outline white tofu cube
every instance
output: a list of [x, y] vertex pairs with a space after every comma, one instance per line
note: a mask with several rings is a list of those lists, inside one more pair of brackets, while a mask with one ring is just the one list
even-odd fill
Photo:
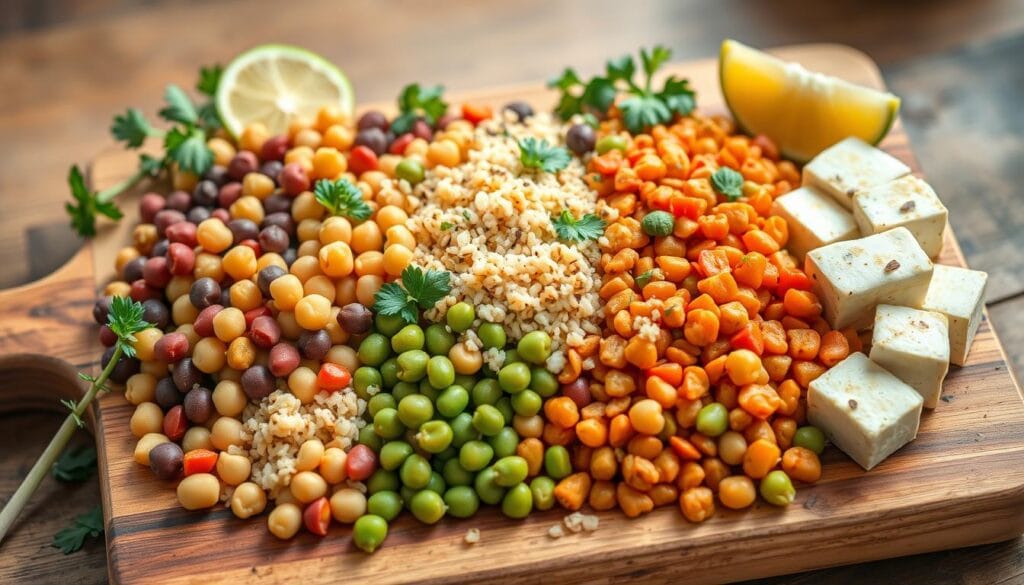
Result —
[[919, 308], [945, 315], [948, 320], [950, 355], [951, 363], [961, 366], [965, 364], [976, 333], [981, 321], [987, 281], [987, 273], [953, 266], [935, 265], [932, 279], [925, 298]]
[[933, 269], [932, 263], [908, 230], [902, 227], [856, 240], [833, 243], [808, 253], [805, 262], [805, 271], [815, 284], [815, 290], [822, 303], [825, 317], [833, 328], [839, 329], [847, 327], [866, 328], [872, 324], [876, 305], [881, 303], [917, 307], [924, 301]]
[[831, 442], [868, 471], [894, 452], [915, 438], [918, 430], [923, 401], [917, 392], [860, 352], [852, 354], [809, 384], [807, 419], [823, 431]]
[[878, 305], [875, 318], [869, 358], [884, 368], [917, 391], [923, 398], [925, 408], [935, 409], [941, 395], [943, 381], [948, 371], [950, 351], [947, 318], [940, 313], [890, 305]]
[[772, 213], [786, 219], [789, 227], [789, 237], [787, 248], [801, 262], [808, 251], [831, 243], [855, 238], [860, 235], [857, 225], [852, 215], [832, 198], [811, 187], [801, 187], [776, 199], [773, 204]]
[[849, 137], [823, 151], [804, 167], [802, 177], [803, 185], [817, 188], [833, 197], [847, 209], [852, 209], [852, 197], [855, 192], [889, 182], [910, 173], [910, 169], [897, 159], [855, 137]]
[[944, 231], [946, 227], [948, 212], [932, 188], [925, 181], [909, 175], [886, 184], [857, 192], [854, 198], [853, 215], [863, 235], [871, 235], [901, 226], [906, 227], [914, 236], [925, 252], [932, 258], [936, 258], [942, 250]]

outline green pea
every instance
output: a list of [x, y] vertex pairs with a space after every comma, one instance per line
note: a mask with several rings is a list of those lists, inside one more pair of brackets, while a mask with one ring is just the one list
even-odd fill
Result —
[[402, 507], [402, 499], [397, 491], [380, 491], [370, 495], [367, 501], [367, 510], [368, 514], [379, 516], [388, 521], [392, 521], [400, 514]]
[[477, 407], [472, 418], [474, 428], [485, 436], [492, 436], [498, 433], [504, 427], [505, 419], [500, 410], [493, 406], [485, 404]]
[[411, 158], [406, 158], [401, 160], [395, 168], [395, 173], [398, 179], [408, 181], [411, 185], [415, 185], [423, 180], [425, 175], [424, 167], [418, 160]]
[[471, 326], [476, 316], [473, 306], [465, 302], [459, 302], [448, 309], [446, 316], [446, 322], [451, 329], [456, 332], [462, 332], [468, 330]]
[[401, 436], [405, 432], [406, 428], [400, 418], [398, 410], [391, 408], [383, 408], [373, 418], [373, 428], [376, 434], [382, 438], [387, 439], [395, 439]]
[[442, 496], [447, 487], [441, 474], [434, 470], [431, 475], [427, 485], [424, 489], [432, 491]]
[[400, 469], [400, 479], [405, 486], [414, 489], [422, 489], [428, 484], [432, 470], [429, 462], [423, 456], [414, 453], [406, 458]]
[[411, 509], [411, 502], [413, 497], [418, 490], [404, 486], [402, 486], [399, 492], [403, 505], [406, 509]]
[[451, 443], [453, 439], [453, 432], [450, 426], [445, 421], [437, 420], [432, 420], [423, 423], [420, 427], [419, 431], [416, 435], [416, 441], [420, 448], [429, 453], [439, 453], [447, 448]]
[[394, 335], [391, 339], [392, 350], [396, 353], [400, 354], [407, 351], [416, 350], [422, 350], [424, 346], [424, 332], [418, 325], [410, 324], [405, 326]]
[[728, 428], [728, 409], [722, 404], [717, 402], [713, 402], [706, 405], [699, 410], [696, 421], [696, 427], [699, 432], [710, 437], [716, 437], [724, 433]]
[[365, 338], [360, 344], [357, 352], [357, 356], [361, 364], [368, 366], [377, 367], [384, 363], [391, 354], [390, 343], [386, 337], [378, 333], [372, 333]]
[[546, 398], [553, 396], [559, 389], [559, 384], [555, 375], [543, 367], [534, 367], [531, 371], [531, 379], [529, 388], [535, 392], [541, 397]]
[[413, 496], [410, 507], [413, 515], [421, 522], [425, 524], [434, 524], [440, 520], [445, 514], [445, 504], [441, 495], [433, 491], [424, 489], [418, 492]]
[[467, 441], [478, 439], [480, 436], [479, 432], [473, 427], [472, 420], [472, 415], [467, 412], [463, 412], [452, 419], [449, 423], [453, 431], [453, 437], [452, 446], [456, 448], [461, 448]]
[[451, 486], [469, 486], [473, 483], [474, 474], [462, 467], [457, 457], [446, 461], [442, 470], [442, 476], [447, 484]]
[[387, 389], [392, 388], [400, 381], [397, 376], [398, 370], [397, 359], [394, 357], [390, 357], [378, 368], [382, 379], [383, 387]]
[[544, 476], [537, 476], [530, 483], [530, 489], [532, 493], [534, 507], [539, 510], [544, 511], [551, 509], [554, 505], [555, 501], [553, 493], [556, 485], [554, 481], [550, 477]]
[[438, 471], [442, 471], [444, 463], [453, 458], [457, 458], [458, 454], [458, 449], [450, 445], [446, 448], [438, 453], [432, 455], [431, 460], [435, 463], [434, 468]]
[[468, 405], [469, 401], [469, 393], [464, 387], [457, 385], [451, 385], [441, 392], [436, 401], [436, 407], [438, 412], [443, 416], [447, 418], [452, 418], [463, 412]]
[[408, 443], [404, 441], [390, 441], [383, 445], [380, 451], [379, 460], [380, 466], [386, 470], [393, 470], [398, 469], [407, 458], [414, 453], [412, 446]]
[[498, 485], [504, 487], [511, 487], [524, 481], [528, 474], [528, 465], [526, 460], [522, 457], [514, 455], [500, 457], [492, 466], [496, 473], [494, 482]]
[[514, 519], [522, 519], [527, 517], [533, 508], [533, 499], [531, 489], [524, 483], [518, 483], [507, 491], [502, 500], [501, 505], [502, 512], [507, 516]]
[[495, 483], [496, 473], [492, 467], [487, 467], [479, 472], [476, 476], [474, 482], [474, 488], [481, 501], [490, 505], [496, 505], [501, 501], [505, 494], [505, 489]]
[[446, 388], [453, 384], [455, 380], [455, 373], [454, 366], [450, 359], [446, 356], [434, 356], [429, 359], [427, 367], [427, 375], [429, 383], [436, 389], [441, 390]]
[[484, 379], [477, 382], [472, 388], [471, 396], [473, 405], [478, 407], [482, 405], [493, 405], [503, 396], [503, 392], [497, 380], [491, 379]]
[[460, 386], [464, 388], [469, 389], [473, 388], [477, 381], [476, 377], [472, 375], [460, 374], [456, 374], [456, 376], [454, 384]]
[[444, 501], [448, 508], [448, 514], [457, 518], [468, 518], [473, 516], [479, 508], [479, 498], [472, 488], [467, 485], [459, 485], [450, 488], [446, 491], [443, 497]]
[[493, 448], [488, 443], [478, 440], [470, 440], [461, 447], [458, 460], [463, 469], [471, 472], [478, 471], [486, 467], [492, 459], [494, 455]]
[[793, 440], [794, 445], [808, 449], [819, 455], [825, 450], [826, 438], [823, 432], [816, 426], [808, 425], [798, 428], [794, 435]]
[[398, 368], [397, 375], [399, 380], [409, 382], [417, 382], [424, 378], [429, 357], [426, 352], [419, 350], [411, 350], [403, 353], [398, 356], [397, 361]]
[[425, 342], [427, 351], [432, 355], [437, 356], [442, 355], [447, 356], [450, 350], [455, 344], [456, 340], [454, 335], [450, 332], [442, 325], [438, 323], [434, 323], [427, 327], [425, 334]]
[[417, 429], [424, 423], [428, 421], [433, 417], [434, 411], [432, 402], [429, 398], [421, 394], [412, 394], [401, 399], [398, 405], [397, 413], [400, 421], [411, 429]]
[[504, 396], [493, 406], [498, 409], [501, 413], [505, 421], [508, 422], [512, 420], [515, 414], [511, 401], [511, 396]]
[[400, 480], [398, 475], [395, 471], [383, 469], [377, 469], [370, 477], [367, 481], [366, 485], [368, 493], [372, 494], [383, 491], [397, 491], [400, 487]]
[[430, 384], [429, 379], [423, 378], [419, 385], [419, 393], [430, 399], [432, 403], [435, 402], [440, 395], [440, 391]]
[[551, 353], [552, 341], [550, 335], [543, 331], [532, 331], [523, 336], [519, 341], [517, 345], [517, 349], [522, 358], [528, 362], [535, 364], [542, 364], [547, 360]]
[[396, 401], [400, 402], [404, 397], [418, 393], [418, 389], [417, 385], [407, 382], [398, 381], [392, 389], [391, 394]]
[[498, 373], [498, 381], [501, 388], [507, 392], [512, 393], [520, 392], [529, 387], [531, 373], [528, 365], [520, 362], [504, 365]]
[[523, 416], [532, 416], [538, 413], [541, 409], [543, 400], [537, 392], [528, 389], [513, 395], [510, 400], [514, 413]]
[[375, 324], [377, 332], [385, 336], [389, 337], [394, 335], [407, 324], [404, 318], [399, 315], [385, 315], [378, 313], [375, 318]]
[[512, 363], [518, 363], [524, 361], [517, 350], [515, 348], [512, 348], [504, 350], [505, 357], [504, 362], [504, 366]]
[[387, 538], [388, 528], [387, 522], [383, 517], [371, 514], [366, 514], [357, 519], [353, 527], [353, 542], [357, 547], [365, 552], [370, 553], [374, 552], [383, 542]]
[[664, 441], [669, 441], [671, 437], [676, 435], [678, 429], [678, 425], [674, 416], [667, 416], [663, 418], [665, 422], [662, 430], [657, 437]]
[[376, 387], [379, 391], [383, 386], [383, 379], [381, 374], [377, 369], [367, 366], [363, 366], [356, 369], [352, 377], [352, 382], [353, 388], [358, 395], [363, 396], [370, 395], [369, 388]]
[[496, 457], [504, 457], [514, 455], [519, 442], [519, 436], [513, 428], [509, 427], [503, 427], [498, 433], [492, 436], [488, 437], [487, 441], [493, 449]]
[[494, 348], [499, 349], [503, 349], [507, 343], [507, 336], [503, 326], [500, 324], [487, 322], [480, 325], [477, 331], [477, 335], [482, 343], [484, 349], [489, 349]]
[[368, 402], [367, 409], [371, 417], [375, 416], [379, 411], [385, 408], [396, 408], [396, 402], [391, 394], [381, 392], [372, 396]]
[[557, 480], [565, 477], [571, 474], [572, 470], [571, 459], [568, 451], [565, 447], [558, 445], [553, 445], [546, 449], [544, 457], [544, 464], [546, 473], [551, 477]]
[[611, 134], [603, 137], [597, 141], [595, 148], [598, 155], [604, 154], [612, 150], [619, 150], [625, 152], [628, 146], [628, 142], [626, 138], [620, 135]]
[[373, 425], [365, 425], [359, 432], [358, 443], [366, 446], [376, 453], [380, 451], [383, 445], [383, 440], [375, 431]]
[[759, 488], [760, 493], [763, 499], [770, 504], [782, 507], [787, 506], [794, 501], [795, 497], [796, 491], [788, 475], [783, 470], [776, 470], [768, 473], [761, 481]]

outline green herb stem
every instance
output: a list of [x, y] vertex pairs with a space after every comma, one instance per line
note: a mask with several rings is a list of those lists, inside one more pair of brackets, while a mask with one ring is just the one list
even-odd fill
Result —
[[98, 192], [95, 198], [103, 204], [112, 200], [122, 193], [136, 185], [142, 179], [149, 175], [148, 169], [140, 166], [133, 175], [109, 187]]
[[0, 513], [0, 543], [2, 543], [6, 535], [56, 461], [79, 426], [78, 422], [107, 380], [120, 359], [122, 352], [120, 345], [118, 345], [106, 367], [92, 383], [91, 387], [64, 421], [56, 434]]

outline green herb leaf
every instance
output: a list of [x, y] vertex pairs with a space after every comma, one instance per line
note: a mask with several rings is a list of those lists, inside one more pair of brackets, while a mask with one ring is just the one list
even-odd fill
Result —
[[164, 161], [146, 154], [141, 154], [139, 160], [139, 169], [144, 175], [154, 176], [162, 170], [164, 165]]
[[411, 264], [401, 274], [401, 286], [396, 282], [384, 284], [375, 296], [374, 311], [385, 316], [398, 315], [410, 324], [418, 322], [418, 309], [429, 309], [450, 293], [450, 273], [446, 271], [424, 270]]
[[454, 224], [450, 222], [446, 221], [442, 221], [440, 225], [440, 229], [443, 231], [447, 231], [453, 228]]
[[377, 314], [388, 316], [398, 315], [408, 323], [413, 324], [419, 320], [415, 300], [410, 298], [403, 287], [396, 282], [384, 283], [376, 294], [373, 309]]
[[570, 68], [566, 68], [560, 76], [549, 80], [548, 87], [558, 89], [564, 91], [578, 85], [582, 85], [582, 82], [574, 69]]
[[173, 84], [171, 84], [166, 87], [164, 96], [168, 106], [159, 111], [159, 115], [167, 121], [176, 122], [188, 125], [195, 125], [198, 120], [198, 115], [194, 105], [186, 93], [179, 87]]
[[76, 517], [71, 525], [58, 532], [53, 538], [52, 546], [59, 549], [65, 554], [69, 554], [81, 549], [87, 537], [99, 537], [104, 531], [102, 508], [98, 505], [91, 510]]
[[606, 66], [606, 77], [612, 81], [622, 80], [632, 83], [632, 78], [635, 71], [635, 64], [631, 55], [625, 55], [621, 57], [607, 61]]
[[108, 316], [108, 325], [111, 330], [118, 338], [117, 345], [122, 351], [126, 357], [134, 357], [136, 353], [134, 348], [131, 344], [136, 341], [134, 334], [150, 326], [143, 318], [143, 304], [126, 297], [114, 296], [112, 300]]
[[532, 137], [528, 137], [519, 141], [520, 153], [520, 160], [524, 167], [543, 170], [545, 172], [554, 173], [567, 167], [571, 159], [568, 151], [564, 148], [551, 145], [545, 140], [538, 140]]
[[583, 104], [592, 108], [596, 111], [603, 112], [607, 111], [614, 102], [617, 94], [617, 90], [612, 80], [601, 78], [593, 78], [586, 86], [581, 98]]
[[95, 226], [97, 215], [102, 215], [114, 220], [119, 220], [123, 215], [117, 206], [111, 201], [104, 202], [99, 199], [96, 193], [91, 191], [86, 187], [83, 176], [78, 166], [74, 164], [69, 171], [68, 183], [75, 203], [69, 202], [65, 204], [65, 208], [71, 218], [71, 225], [80, 236], [87, 237], [95, 235], [96, 231]]
[[711, 179], [711, 184], [715, 191], [727, 197], [729, 201], [735, 200], [742, 196], [742, 191], [743, 177], [739, 172], [727, 167], [721, 167], [712, 174]]
[[558, 104], [555, 109], [555, 113], [563, 120], [567, 120], [573, 116], [582, 112], [582, 98], [567, 92], [561, 96]]
[[417, 118], [422, 117], [428, 124], [432, 125], [447, 112], [448, 105], [443, 99], [443, 86], [436, 86], [423, 88], [417, 82], [404, 87], [398, 98], [398, 104], [401, 115], [392, 122], [391, 129], [397, 134], [408, 132]]
[[696, 103], [695, 98], [695, 93], [689, 86], [688, 80], [684, 79], [678, 79], [673, 76], [666, 79], [663, 89], [657, 95], [673, 113], [685, 116], [691, 113], [695, 107]]
[[551, 219], [554, 229], [559, 239], [569, 241], [580, 241], [595, 240], [603, 235], [606, 224], [604, 220], [593, 214], [586, 214], [577, 221], [568, 210], [563, 210], [557, 218]]
[[619, 103], [619, 108], [622, 113], [623, 121], [630, 132], [636, 134], [654, 125], [668, 123], [672, 117], [671, 112], [664, 102], [654, 95], [635, 95]]
[[642, 289], [645, 286], [651, 281], [654, 275], [653, 269], [645, 272], [639, 275], [635, 278], [635, 282], [638, 287]]
[[200, 67], [200, 73], [199, 80], [196, 85], [196, 90], [203, 94], [211, 97], [215, 96], [223, 70], [222, 66], [217, 64], [207, 67]]
[[160, 135], [160, 132], [156, 130], [150, 125], [141, 112], [135, 108], [129, 108], [125, 113], [115, 117], [111, 127], [111, 132], [115, 139], [125, 142], [127, 148], [137, 148], [141, 146], [147, 137]]
[[364, 221], [372, 215], [372, 210], [363, 199], [362, 191], [355, 185], [346, 179], [339, 179], [335, 180], [321, 179], [315, 184], [314, 191], [315, 197], [318, 202], [334, 215], [344, 216], [357, 221]]
[[89, 444], [76, 449], [67, 449], [63, 452], [52, 470], [55, 478], [65, 482], [79, 482], [87, 480], [96, 471], [97, 461], [97, 453], [95, 448]]
[[657, 45], [648, 53], [646, 49], [641, 49], [640, 52], [642, 64], [647, 80], [647, 86], [649, 89], [651, 79], [656, 71], [666, 62], [670, 59], [672, 53], [670, 49], [660, 45]]
[[213, 164], [213, 153], [207, 145], [205, 132], [201, 129], [194, 127], [182, 129], [175, 127], [166, 133], [164, 143], [167, 157], [178, 164], [179, 169], [199, 175], [204, 174]]

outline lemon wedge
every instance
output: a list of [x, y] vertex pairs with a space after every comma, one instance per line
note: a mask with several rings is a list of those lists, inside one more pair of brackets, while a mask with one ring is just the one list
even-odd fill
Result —
[[354, 107], [354, 97], [351, 84], [343, 72], [320, 55], [298, 47], [278, 44], [268, 44], [253, 48], [236, 57], [223, 71], [217, 90], [215, 101], [218, 113], [225, 128], [234, 136], [238, 136], [247, 125], [256, 122], [264, 124], [272, 135], [284, 133], [290, 120], [297, 116], [315, 117], [319, 109], [326, 106], [336, 106], [342, 113], [351, 114]]
[[727, 38], [722, 44], [719, 63], [720, 85], [727, 105], [739, 125], [749, 134], [764, 134], [775, 141], [784, 156], [804, 163], [826, 148], [847, 137], [854, 136], [870, 144], [877, 144], [887, 134], [897, 115], [901, 100], [895, 95], [856, 85], [841, 79], [810, 71], [795, 63], [790, 63]]

